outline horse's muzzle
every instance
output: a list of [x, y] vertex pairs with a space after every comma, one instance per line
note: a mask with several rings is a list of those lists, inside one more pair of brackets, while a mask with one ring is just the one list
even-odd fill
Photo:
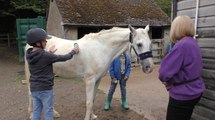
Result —
[[140, 60], [143, 60], [150, 57], [153, 57], [152, 52], [153, 51], [147, 51], [149, 52], [145, 52], [140, 54], [139, 55]]
[[148, 58], [148, 59], [141, 60], [142, 71], [145, 73], [151, 73], [152, 72], [154, 68], [154, 64], [152, 58]]

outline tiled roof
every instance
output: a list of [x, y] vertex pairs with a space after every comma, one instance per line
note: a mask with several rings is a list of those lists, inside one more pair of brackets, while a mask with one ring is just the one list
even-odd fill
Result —
[[56, 0], [57, 5], [59, 9], [63, 19], [63, 22], [69, 25], [85, 25], [90, 26], [88, 25], [95, 26], [122, 26], [130, 24], [134, 26], [144, 26], [148, 24], [152, 26], [157, 26], [168, 25], [169, 21], [168, 17], [153, 0]]

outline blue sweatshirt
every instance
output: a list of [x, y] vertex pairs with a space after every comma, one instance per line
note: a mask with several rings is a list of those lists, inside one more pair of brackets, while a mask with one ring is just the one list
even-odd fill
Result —
[[[205, 89], [205, 87], [201, 77], [202, 65], [202, 61], [201, 50], [196, 41], [196, 40], [191, 37], [184, 37], [184, 38], [176, 43], [169, 53], [163, 59], [160, 66], [159, 73], [159, 78], [162, 82], [166, 82], [167, 85], [172, 87], [169, 90], [169, 95], [173, 98], [177, 100], [190, 100], [194, 99], [198, 97], [202, 94]], [[185, 82], [186, 80], [187, 83], [180, 85], [175, 86], [174, 84]], [[187, 82], [188, 81], [193, 81], [191, 82]]]
[[[110, 76], [112, 79], [115, 78], [118, 80], [121, 80], [122, 78], [121, 69], [121, 65], [120, 56], [118, 56], [118, 57], [114, 59], [114, 60], [110, 66], [109, 73], [110, 71]], [[125, 70], [123, 75], [129, 77], [131, 69], [131, 65], [129, 56], [126, 54], [124, 54], [125, 58]]]
[[32, 52], [32, 48], [31, 48], [27, 50], [26, 57], [29, 65], [30, 75], [30, 88], [31, 92], [38, 91], [42, 91], [49, 90], [53, 89], [54, 81], [53, 66], [52, 64], [56, 62], [65, 61], [71, 59], [75, 53], [73, 52], [69, 52], [68, 54], [64, 55], [56, 55], [52, 53], [44, 51], [43, 49], [40, 49], [36, 51]]

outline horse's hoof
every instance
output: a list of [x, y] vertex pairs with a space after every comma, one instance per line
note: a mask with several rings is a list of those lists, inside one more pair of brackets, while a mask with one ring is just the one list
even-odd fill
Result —
[[54, 118], [59, 118], [60, 116], [60, 114], [56, 111], [54, 111]]
[[31, 120], [32, 119], [33, 113], [30, 113], [29, 120]]
[[93, 114], [92, 115], [92, 120], [94, 120], [98, 118], [97, 115]]

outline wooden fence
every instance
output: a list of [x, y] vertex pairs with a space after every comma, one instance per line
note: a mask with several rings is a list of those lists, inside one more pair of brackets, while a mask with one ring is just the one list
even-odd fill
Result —
[[152, 39], [152, 48], [153, 60], [155, 64], [159, 64], [161, 61], [163, 54], [163, 52], [162, 39]]
[[16, 39], [13, 34], [9, 33], [4, 33], [6, 34], [0, 34], [0, 46], [3, 47], [11, 47], [12, 45], [16, 45]]

